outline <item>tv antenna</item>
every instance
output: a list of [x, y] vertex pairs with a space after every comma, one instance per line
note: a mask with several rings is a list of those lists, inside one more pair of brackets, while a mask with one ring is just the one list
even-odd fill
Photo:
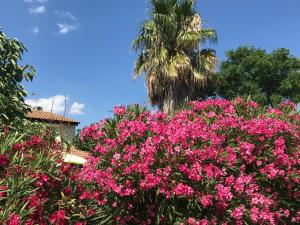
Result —
[[62, 115], [66, 116], [67, 104], [67, 97], [65, 94], [64, 98], [65, 96], [64, 107], [64, 114]]
[[51, 107], [51, 114], [53, 112], [54, 104], [54, 98], [53, 96]]
[[32, 95], [35, 102], [35, 107], [39, 106], [38, 105], [39, 100], [38, 96], [38, 92], [37, 91], [33, 91], [31, 95]]

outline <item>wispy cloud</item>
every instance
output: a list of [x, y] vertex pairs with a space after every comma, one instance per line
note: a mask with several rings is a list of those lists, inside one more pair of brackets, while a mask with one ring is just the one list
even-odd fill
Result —
[[78, 20], [77, 19], [71, 12], [67, 11], [55, 11], [54, 14], [58, 15], [60, 18], [73, 20], [74, 21]]
[[65, 23], [59, 23], [57, 24], [58, 28], [58, 33], [61, 34], [66, 34], [73, 30], [75, 30], [78, 28], [74, 25], [73, 25]]
[[49, 1], [47, 0], [23, 0], [24, 2], [29, 3], [46, 3]]
[[83, 115], [84, 113], [83, 111], [85, 107], [85, 104], [83, 103], [74, 102], [71, 107], [70, 109], [70, 113], [76, 115]]
[[39, 27], [35, 26], [36, 27], [32, 28], [32, 32], [35, 34], [38, 34], [40, 30], [39, 31]]
[[29, 13], [32, 14], [36, 15], [37, 14], [41, 14], [46, 12], [46, 7], [44, 6], [36, 6], [38, 7], [30, 8], [29, 9]]

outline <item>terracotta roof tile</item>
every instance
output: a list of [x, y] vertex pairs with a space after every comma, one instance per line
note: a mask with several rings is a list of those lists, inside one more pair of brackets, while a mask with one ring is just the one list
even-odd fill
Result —
[[65, 123], [77, 124], [81, 123], [77, 120], [65, 117], [61, 115], [56, 114], [49, 112], [42, 111], [36, 110], [37, 111], [32, 111], [27, 113], [26, 117], [37, 120], [42, 121], [46, 121], [60, 123]]
[[79, 157], [85, 158], [86, 159], [89, 155], [90, 157], [90, 153], [85, 151], [79, 150], [72, 147], [69, 151], [68, 153], [74, 155], [78, 156]]

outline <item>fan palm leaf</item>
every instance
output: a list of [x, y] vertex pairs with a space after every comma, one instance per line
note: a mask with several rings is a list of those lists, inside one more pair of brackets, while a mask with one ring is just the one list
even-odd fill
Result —
[[216, 55], [214, 49], [201, 48], [201, 44], [208, 42], [216, 43], [217, 39], [216, 30], [209, 28], [207, 29], [203, 27], [201, 18], [195, 9], [195, 0], [150, 0], [150, 10], [149, 19], [141, 24], [138, 36], [134, 41], [132, 46], [134, 50], [139, 52], [135, 65], [134, 74], [135, 78], [142, 74], [146, 75], [148, 93], [151, 104], [156, 105], [162, 110], [166, 112], [170, 112], [182, 105], [186, 99], [191, 100], [207, 96], [210, 92], [214, 80], [214, 76], [216, 61]]

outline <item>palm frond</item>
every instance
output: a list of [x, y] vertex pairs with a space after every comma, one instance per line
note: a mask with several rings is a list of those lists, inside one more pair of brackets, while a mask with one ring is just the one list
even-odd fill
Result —
[[206, 42], [216, 43], [217, 38], [215, 29], [203, 29], [200, 14], [195, 11], [195, 0], [150, 0], [150, 12], [148, 20], [141, 24], [138, 36], [134, 41], [132, 45], [134, 49], [139, 51], [139, 55], [136, 62], [134, 71], [135, 77], [145, 73], [149, 98], [151, 103], [157, 105], [161, 110], [165, 102], [173, 102], [164, 100], [167, 98], [173, 98], [175, 104], [179, 104], [185, 99], [193, 99], [205, 96], [213, 80], [212, 78], [215, 71], [216, 57], [215, 51], [210, 49], [201, 49], [201, 43]]
[[200, 60], [202, 63], [203, 68], [207, 71], [211, 73], [215, 72], [215, 68], [217, 61], [216, 54], [215, 50], [211, 49], [202, 49], [200, 52]]
[[177, 5], [176, 9], [176, 13], [179, 15], [184, 16], [182, 17], [187, 17], [192, 16], [195, 12], [195, 10], [193, 10], [193, 7], [195, 3], [195, 0], [184, 0], [186, 1], [182, 1]]
[[206, 76], [199, 70], [195, 69], [194, 68], [192, 72], [194, 77], [194, 78], [196, 82], [203, 82], [206, 78]]
[[161, 14], [171, 14], [173, 12], [174, 8], [174, 7], [177, 3], [177, 0], [152, 0], [150, 1], [152, 8], [152, 12], [158, 13]]
[[144, 49], [145, 47], [145, 38], [144, 33], [142, 30], [139, 35], [132, 43], [132, 49], [135, 49], [133, 50], [138, 51], [140, 49]]
[[216, 43], [217, 41], [217, 34], [215, 29], [211, 29], [211, 28], [209, 29], [201, 29], [199, 32], [201, 36], [201, 42], [207, 42]]
[[134, 71], [134, 79], [138, 78], [141, 75], [145, 69], [146, 64], [144, 58], [144, 54], [140, 54], [137, 60], [136, 61]]
[[167, 66], [167, 70], [166, 73], [170, 78], [175, 79], [178, 75], [175, 62], [172, 60], [171, 60]]
[[179, 49], [181, 48], [191, 50], [195, 48], [199, 45], [200, 38], [201, 36], [200, 32], [190, 31], [182, 31], [178, 36], [176, 42], [176, 48]]
[[165, 47], [161, 47], [161, 49], [160, 47], [158, 51], [159, 53], [158, 57], [160, 62], [161, 63], [162, 63], [166, 61], [168, 56], [168, 51]]

